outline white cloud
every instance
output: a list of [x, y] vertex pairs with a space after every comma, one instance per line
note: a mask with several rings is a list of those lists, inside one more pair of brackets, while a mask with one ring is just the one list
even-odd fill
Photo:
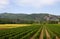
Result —
[[42, 7], [48, 5], [52, 5], [56, 3], [56, 2], [60, 2], [60, 0], [17, 0], [14, 2], [21, 6], [28, 7], [26, 6], [31, 7], [36, 7], [34, 8], [39, 7], [37, 8]]
[[0, 9], [4, 8], [9, 4], [9, 0], [0, 0]]

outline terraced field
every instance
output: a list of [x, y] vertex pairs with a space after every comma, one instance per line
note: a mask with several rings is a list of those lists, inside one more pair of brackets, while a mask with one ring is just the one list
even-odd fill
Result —
[[45, 25], [42, 24], [38, 25], [31, 25], [20, 27], [15, 28], [5, 29], [1, 30], [0, 28], [0, 39], [60, 39], [60, 24], [47, 24]]

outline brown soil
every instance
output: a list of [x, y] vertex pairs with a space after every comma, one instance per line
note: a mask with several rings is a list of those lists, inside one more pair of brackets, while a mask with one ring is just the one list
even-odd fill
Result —
[[34, 38], [34, 34], [32, 37], [29, 38], [32, 39]]
[[43, 39], [43, 28], [42, 31], [40, 35], [39, 39]]
[[60, 39], [57, 35], [56, 38], [56, 39]]
[[46, 38], [48, 39], [52, 39], [51, 38], [47, 30], [45, 29], [46, 34]]

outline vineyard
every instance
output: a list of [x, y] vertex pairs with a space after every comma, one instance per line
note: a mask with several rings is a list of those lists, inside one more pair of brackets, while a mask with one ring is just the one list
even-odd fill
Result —
[[60, 25], [58, 24], [46, 24], [42, 25], [44, 24], [37, 25], [33, 25], [35, 24], [31, 25], [20, 27], [15, 28], [5, 29], [1, 30], [0, 28], [0, 39], [60, 39]]

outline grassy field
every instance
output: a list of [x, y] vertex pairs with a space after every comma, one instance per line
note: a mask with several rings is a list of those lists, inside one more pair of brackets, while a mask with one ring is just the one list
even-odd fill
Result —
[[60, 39], [60, 24], [38, 24], [40, 25], [36, 24], [2, 24], [4, 25], [0, 24], [0, 28], [10, 28], [8, 29], [4, 29], [2, 30], [0, 29], [0, 39]]
[[30, 26], [32, 24], [0, 24], [0, 28], [14, 28], [19, 27], [28, 26], [29, 25]]

